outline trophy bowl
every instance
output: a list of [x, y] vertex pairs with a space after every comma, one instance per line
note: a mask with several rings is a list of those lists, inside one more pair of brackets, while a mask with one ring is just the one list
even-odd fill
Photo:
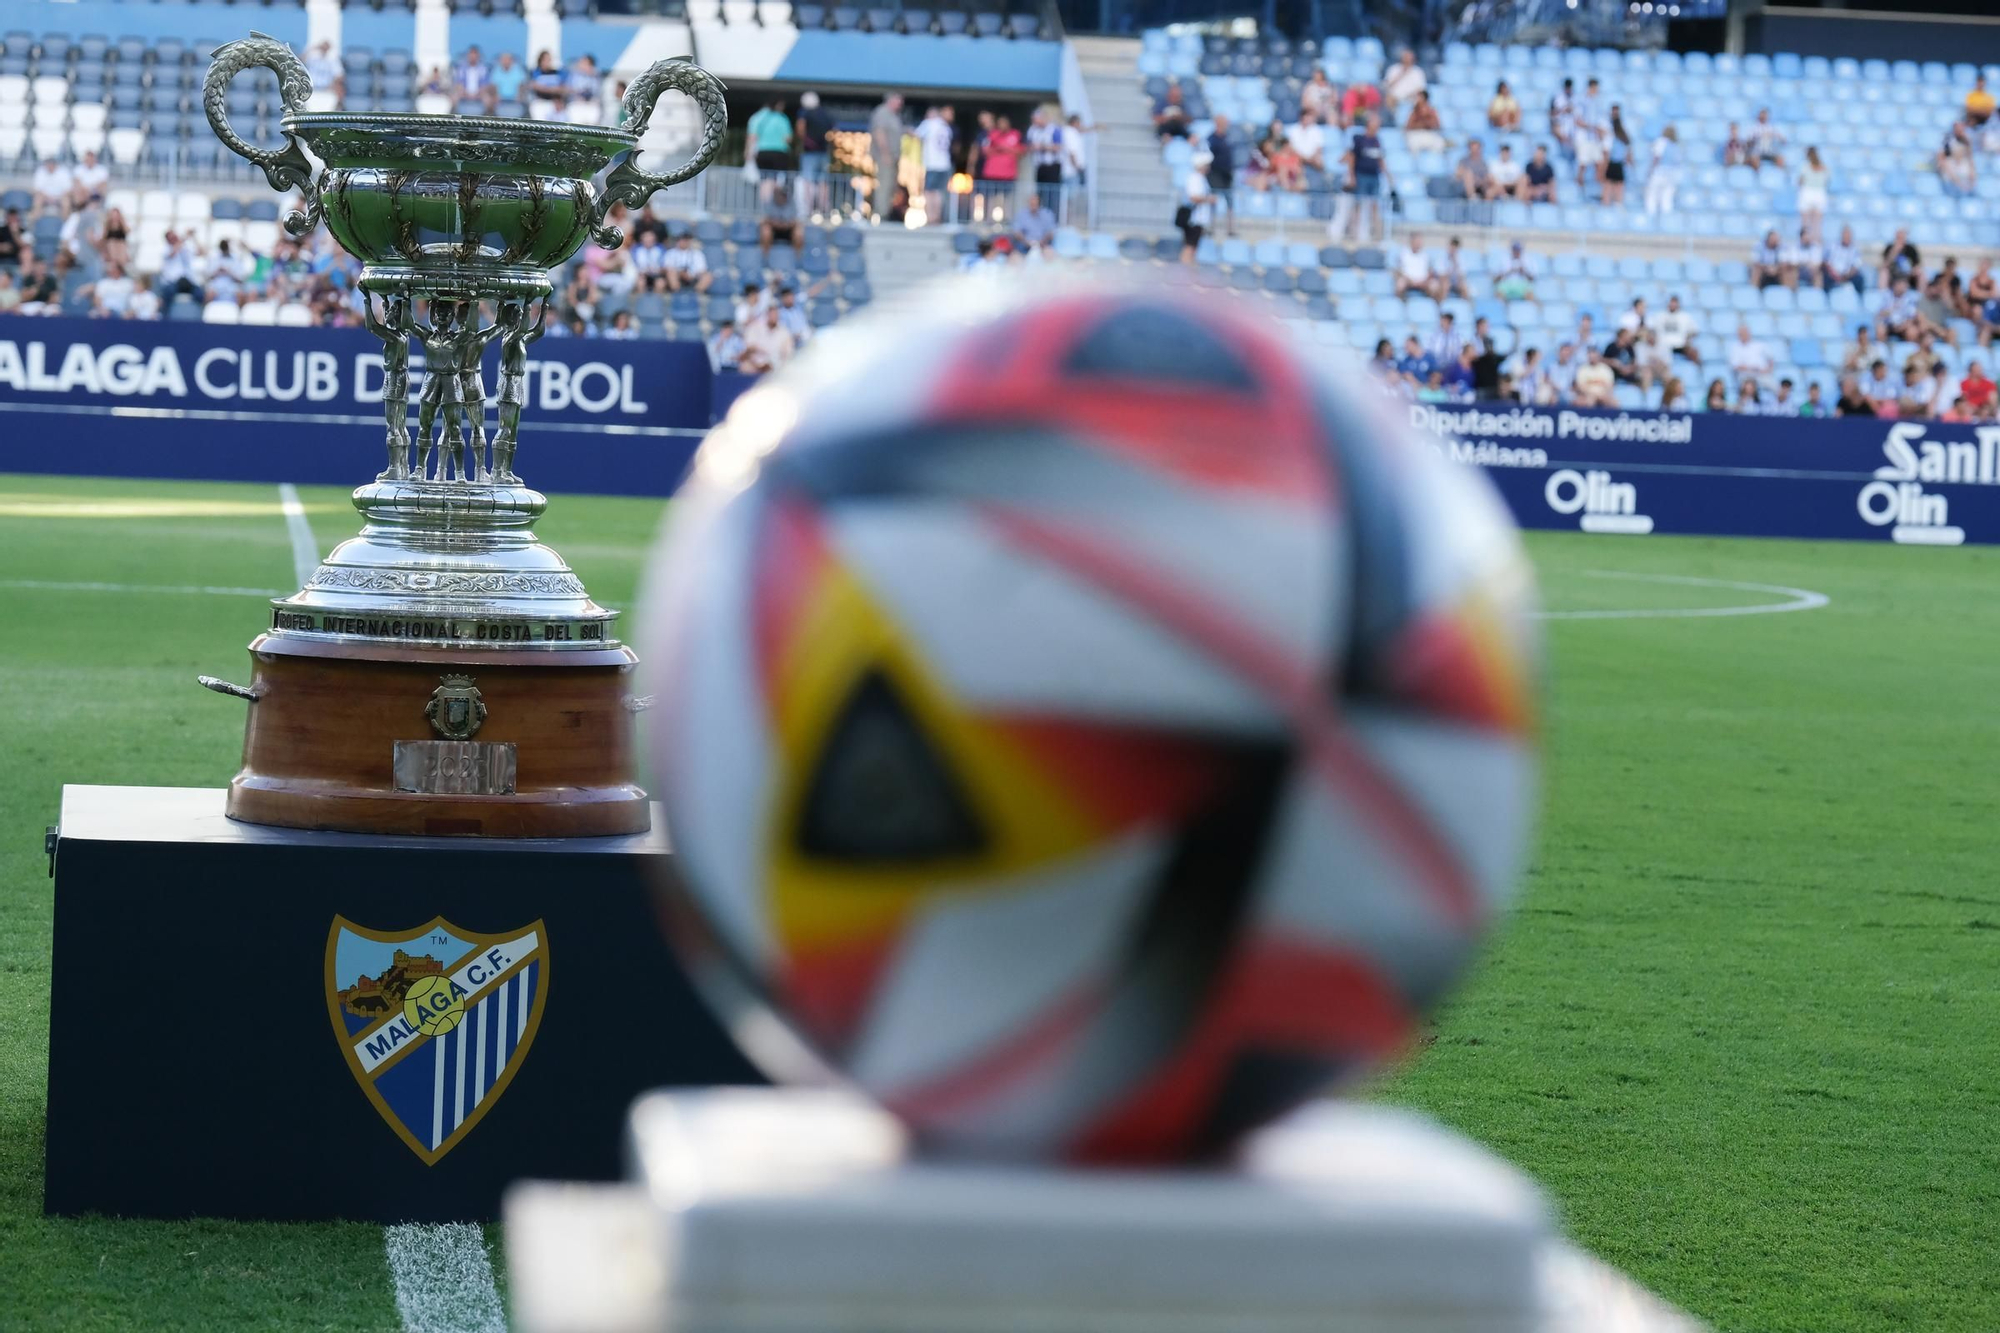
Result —
[[[683, 57], [658, 62], [630, 82], [616, 127], [480, 117], [306, 112], [312, 80], [286, 44], [255, 34], [217, 49], [203, 85], [204, 111], [221, 142], [304, 201], [283, 226], [303, 238], [324, 221], [334, 240], [363, 263], [357, 298], [369, 330], [382, 341], [387, 467], [352, 496], [365, 526], [326, 557], [298, 593], [272, 600], [269, 627], [250, 644], [254, 672], [248, 687], [202, 676], [204, 686], [250, 701], [242, 768], [230, 785], [227, 813], [250, 822], [377, 833], [578, 836], [644, 831], [650, 806], [635, 780], [629, 687], [637, 656], [615, 636], [616, 613], [593, 602], [575, 572], [531, 530], [548, 503], [513, 471], [532, 343], [541, 335], [553, 288], [550, 273], [590, 241], [614, 249], [624, 240], [607, 215], [699, 173], [715, 156], [728, 121], [721, 83]], [[672, 89], [694, 99], [704, 128], [691, 160], [661, 175], [639, 169], [638, 150], [659, 96]], [[284, 108], [282, 146], [262, 148], [240, 138], [226, 116], [229, 82], [256, 65], [275, 72]], [[500, 346], [498, 394], [489, 399], [481, 361], [492, 343]], [[414, 434], [410, 423], [413, 349], [423, 358]]]

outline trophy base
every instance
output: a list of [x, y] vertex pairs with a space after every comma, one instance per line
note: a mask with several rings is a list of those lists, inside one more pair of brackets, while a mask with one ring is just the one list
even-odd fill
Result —
[[637, 654], [622, 646], [561, 652], [322, 641], [265, 633], [249, 645], [254, 665], [242, 768], [230, 784], [225, 811], [234, 820], [293, 828], [397, 835], [562, 838], [640, 833], [651, 826], [646, 793], [638, 786], [630, 718], [641, 703], [630, 694]]

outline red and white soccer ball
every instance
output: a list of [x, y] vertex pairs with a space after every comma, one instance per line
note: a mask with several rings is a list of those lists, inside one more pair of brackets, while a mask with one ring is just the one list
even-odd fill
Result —
[[739, 1033], [771, 1020], [896, 1113], [935, 1151], [1088, 1161], [1176, 1160], [1210, 1154], [1316, 1091], [1402, 1052], [1512, 891], [1530, 825], [1535, 782], [1533, 585], [1512, 525], [1483, 479], [1418, 442], [1371, 387], [1305, 363], [1262, 322], [1182, 294], [1098, 290], [1009, 304], [968, 291], [937, 316], [850, 335], [747, 394], [703, 448], [653, 573], [643, 624], [659, 705], [648, 716], [699, 978], [751, 1004]]

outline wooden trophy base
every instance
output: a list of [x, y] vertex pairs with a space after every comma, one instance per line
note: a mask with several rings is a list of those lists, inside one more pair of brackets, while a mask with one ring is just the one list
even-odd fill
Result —
[[230, 784], [225, 811], [234, 820], [296, 828], [382, 834], [554, 838], [633, 834], [650, 828], [648, 799], [635, 780], [631, 684], [637, 655], [623, 646], [573, 651], [447, 648], [312, 640], [265, 633], [249, 645], [254, 667], [242, 769]]

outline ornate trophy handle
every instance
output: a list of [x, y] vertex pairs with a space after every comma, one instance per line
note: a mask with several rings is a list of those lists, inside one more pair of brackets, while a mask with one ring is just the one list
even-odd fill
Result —
[[722, 81], [686, 57], [674, 57], [657, 62], [631, 82], [623, 99], [624, 129], [643, 137], [661, 92], [671, 89], [693, 97], [703, 117], [703, 135], [693, 157], [673, 171], [655, 176], [641, 171], [637, 165], [637, 147], [610, 171], [602, 188], [592, 229], [593, 241], [607, 249], [618, 249], [624, 238], [620, 229], [604, 225], [604, 218], [617, 202], [640, 209], [653, 193], [693, 177], [708, 166], [719, 150], [727, 125], [727, 111]]
[[311, 182], [313, 165], [297, 138], [288, 131], [282, 149], [260, 149], [235, 134], [227, 119], [226, 98], [228, 85], [239, 72], [263, 65], [278, 75], [281, 99], [288, 114], [303, 113], [313, 92], [310, 74], [286, 43], [254, 31], [251, 36], [217, 48], [203, 84], [203, 107], [215, 135], [231, 150], [262, 169], [274, 190], [299, 189], [308, 204], [304, 212], [293, 211], [283, 220], [286, 231], [294, 237], [305, 237], [320, 221], [320, 202]]

